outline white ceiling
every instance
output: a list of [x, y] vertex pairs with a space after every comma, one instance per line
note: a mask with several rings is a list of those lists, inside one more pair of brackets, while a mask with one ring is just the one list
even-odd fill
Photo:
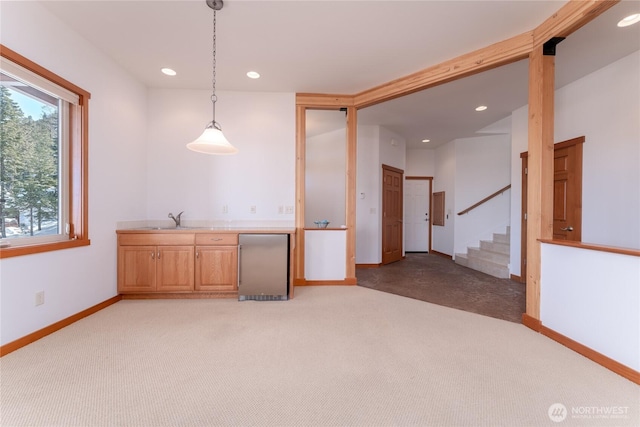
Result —
[[[353, 94], [533, 29], [560, 8], [566, 1], [411, 1], [389, 0], [313, 1], [225, 0], [223, 9], [217, 13], [217, 73], [216, 86], [218, 91], [261, 91]], [[86, 1], [43, 1], [47, 8], [92, 44], [112, 58], [149, 88], [211, 89], [212, 11], [203, 0]], [[429, 137], [431, 148], [456, 138], [469, 136], [527, 103], [527, 62], [523, 61], [362, 110], [358, 116], [359, 124], [381, 124], [405, 137], [409, 147], [426, 147], [419, 141]], [[614, 25], [627, 14], [640, 11], [640, 1], [623, 1], [557, 46], [557, 86], [561, 86], [640, 48], [640, 24], [621, 30]], [[170, 78], [160, 73], [162, 67], [174, 68], [179, 75]], [[263, 76], [255, 81], [245, 76], [248, 70], [258, 71]], [[480, 103], [490, 108], [481, 114], [472, 110]]]

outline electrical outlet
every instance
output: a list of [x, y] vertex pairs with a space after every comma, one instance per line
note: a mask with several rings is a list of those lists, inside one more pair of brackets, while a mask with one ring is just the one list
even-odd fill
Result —
[[294, 207], [292, 206], [286, 206], [286, 214], [293, 214], [294, 212]]
[[284, 215], [284, 206], [280, 205], [279, 204], [278, 210], [278, 214], [282, 215], [283, 213]]
[[257, 209], [255, 205], [251, 205], [253, 206], [250, 206], [250, 213], [252, 214], [256, 214], [257, 210]]
[[45, 300], [44, 299], [44, 291], [40, 291], [35, 293], [35, 306], [43, 305]]
[[228, 212], [228, 205], [223, 205], [222, 209], [222, 213], [225, 214], [229, 213]]

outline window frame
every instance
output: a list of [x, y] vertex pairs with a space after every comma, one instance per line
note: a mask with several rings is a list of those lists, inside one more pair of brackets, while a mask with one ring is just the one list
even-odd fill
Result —
[[73, 108], [69, 108], [68, 182], [66, 198], [68, 203], [69, 239], [55, 242], [38, 243], [0, 248], [0, 259], [90, 245], [88, 229], [88, 122], [90, 93], [12, 50], [0, 43], [0, 56], [73, 93], [78, 96], [78, 104]]

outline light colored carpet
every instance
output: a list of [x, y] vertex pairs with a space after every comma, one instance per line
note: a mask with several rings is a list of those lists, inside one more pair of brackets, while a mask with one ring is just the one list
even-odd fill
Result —
[[[159, 300], [123, 301], [1, 359], [1, 426], [27, 425], [32, 426], [228, 426], [349, 426], [432, 425], [437, 426], [640, 425], [640, 387], [523, 326], [360, 287], [297, 287], [295, 300], [281, 302], [238, 302], [234, 300]], [[550, 405], [561, 402], [569, 413], [564, 421], [557, 424], [547, 415]], [[585, 409], [612, 412], [613, 406], [626, 414], [586, 416]]]

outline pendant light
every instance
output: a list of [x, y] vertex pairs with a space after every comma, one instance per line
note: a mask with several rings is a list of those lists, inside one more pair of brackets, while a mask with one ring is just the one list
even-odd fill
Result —
[[212, 105], [212, 120], [207, 126], [202, 134], [193, 142], [187, 144], [187, 148], [193, 151], [201, 153], [217, 155], [225, 155], [234, 154], [239, 151], [229, 143], [222, 132], [221, 126], [215, 120], [215, 104], [217, 100], [215, 91], [216, 79], [216, 11], [221, 10], [223, 6], [223, 0], [206, 0], [206, 4], [213, 10], [213, 77], [212, 82], [213, 92], [211, 97]]

